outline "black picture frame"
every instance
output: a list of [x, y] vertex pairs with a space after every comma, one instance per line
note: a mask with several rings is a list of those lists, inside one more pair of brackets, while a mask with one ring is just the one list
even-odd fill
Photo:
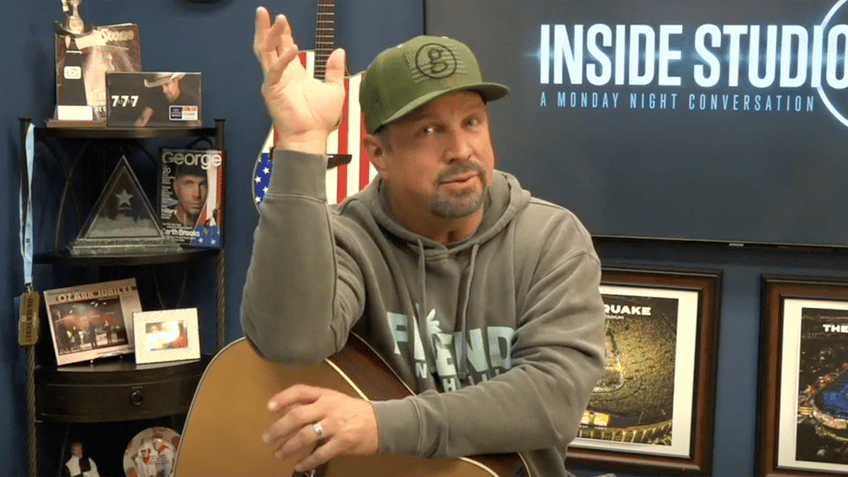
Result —
[[[839, 386], [838, 378], [848, 379], [848, 368], [832, 365], [837, 362], [848, 363], [848, 322], [848, 280], [839, 278], [802, 277], [763, 275], [762, 280], [762, 335], [760, 351], [761, 375], [758, 412], [758, 450], [757, 475], [768, 477], [823, 477], [848, 474], [848, 430], [839, 430], [830, 426], [848, 425], [848, 404], [843, 407], [843, 417], [833, 415], [840, 409], [823, 398]], [[846, 323], [835, 331], [831, 327], [842, 322]], [[847, 382], [842, 390], [848, 392]]]
[[[588, 424], [585, 417], [578, 436], [569, 447], [567, 461], [568, 465], [612, 471], [638, 472], [650, 475], [673, 474], [698, 476], [709, 475], [711, 471], [713, 443], [716, 371], [716, 355], [720, 308], [721, 272], [716, 270], [650, 269], [615, 267], [603, 267], [601, 290], [607, 306], [608, 322], [615, 310], [610, 306], [611, 296], [607, 292], [620, 292], [640, 298], [678, 302], [673, 313], [677, 318], [674, 330], [675, 359], [673, 363], [674, 384], [671, 398], [677, 410], [666, 430], [672, 437], [672, 445], [627, 441], [644, 430], [635, 426], [611, 431], [621, 433], [612, 438], [584, 438]], [[642, 359], [653, 359], [657, 354], [654, 349], [643, 355]], [[682, 403], [676, 394], [681, 389], [686, 398]], [[614, 351], [627, 352], [622, 348]], [[610, 340], [608, 327], [608, 349]]]

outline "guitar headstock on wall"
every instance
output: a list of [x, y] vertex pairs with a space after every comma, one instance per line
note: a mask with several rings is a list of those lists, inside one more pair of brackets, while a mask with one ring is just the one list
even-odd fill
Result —
[[[364, 76], [364, 72], [345, 77], [344, 83], [346, 94], [342, 122], [337, 130], [328, 138], [327, 151], [329, 157], [326, 181], [328, 203], [340, 203], [348, 196], [364, 188], [376, 173], [361, 143], [361, 139], [365, 133], [362, 113], [358, 101], [359, 86]], [[335, 0], [319, 0], [317, 13], [316, 42], [316, 50], [300, 52], [300, 60], [310, 76], [323, 81], [326, 70], [326, 60], [335, 48]], [[252, 187], [254, 203], [258, 209], [263, 201], [268, 187], [273, 167], [271, 151], [276, 139], [274, 129], [272, 125], [270, 130], [257, 158], [254, 169]]]

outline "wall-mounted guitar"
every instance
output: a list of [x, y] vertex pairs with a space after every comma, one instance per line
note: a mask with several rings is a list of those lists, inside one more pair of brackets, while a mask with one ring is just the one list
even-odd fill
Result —
[[[345, 78], [344, 84], [346, 92], [342, 124], [328, 137], [327, 152], [329, 156], [327, 177], [326, 181], [328, 203], [341, 202], [348, 196], [364, 188], [376, 173], [361, 144], [361, 139], [364, 134], [364, 123], [358, 101], [358, 90], [365, 73], [360, 73]], [[315, 51], [300, 52], [300, 60], [309, 75], [319, 80], [324, 81], [327, 59], [335, 48], [335, 0], [319, 0], [318, 4]], [[270, 152], [275, 142], [276, 134], [272, 125], [255, 164], [253, 176], [253, 194], [254, 202], [257, 207], [262, 203], [270, 179], [273, 166]]]

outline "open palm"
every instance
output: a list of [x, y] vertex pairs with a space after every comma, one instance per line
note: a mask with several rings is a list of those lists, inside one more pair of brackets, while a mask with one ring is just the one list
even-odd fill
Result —
[[257, 11], [254, 51], [262, 67], [264, 76], [262, 92], [269, 113], [279, 136], [277, 146], [314, 152], [323, 153], [327, 137], [341, 122], [345, 93], [343, 85], [344, 69], [344, 51], [336, 49], [327, 60], [326, 79], [322, 82], [310, 77], [297, 59], [298, 48], [294, 41], [290, 25], [284, 16], [278, 15], [272, 25], [269, 12], [261, 6]]

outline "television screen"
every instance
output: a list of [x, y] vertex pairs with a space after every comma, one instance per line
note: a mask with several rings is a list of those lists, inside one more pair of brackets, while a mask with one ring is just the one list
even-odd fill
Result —
[[513, 94], [491, 104], [492, 131], [500, 168], [513, 174], [535, 195], [575, 211], [594, 236], [713, 241], [740, 244], [777, 244], [848, 247], [848, 106], [846, 54], [848, 47], [848, 7], [845, 0], [590, 0], [427, 0], [426, 5], [426, 33], [454, 37], [467, 43], [478, 55], [485, 79], [508, 84]]

